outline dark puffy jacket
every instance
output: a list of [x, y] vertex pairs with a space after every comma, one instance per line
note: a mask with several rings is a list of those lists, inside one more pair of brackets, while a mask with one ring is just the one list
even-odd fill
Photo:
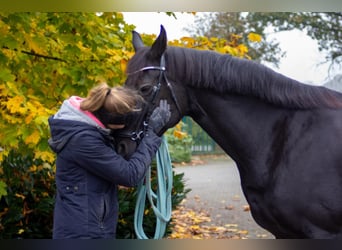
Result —
[[56, 168], [56, 178], [57, 192], [55, 204], [54, 215], [53, 238], [115, 238], [118, 212], [117, 185], [130, 186], [135, 186], [141, 181], [145, 174], [145, 172], [156, 152], [162, 140], [152, 132], [142, 140], [136, 151], [128, 161], [115, 152], [111, 138], [106, 130], [93, 125], [78, 121], [59, 119], [54, 119], [53, 116], [49, 118], [49, 123], [52, 137], [49, 141], [50, 147], [57, 153]]

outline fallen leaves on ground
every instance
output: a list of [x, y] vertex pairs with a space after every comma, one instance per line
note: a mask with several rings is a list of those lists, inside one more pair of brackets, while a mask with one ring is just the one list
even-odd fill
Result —
[[237, 224], [227, 224], [223, 226], [217, 226], [209, 225], [211, 221], [210, 216], [207, 212], [203, 211], [198, 212], [185, 207], [182, 203], [177, 210], [173, 211], [172, 218], [173, 229], [172, 234], [167, 238], [172, 239], [248, 239], [245, 237], [248, 233], [248, 231], [239, 229]]
[[250, 206], [248, 205], [244, 205], [243, 207], [243, 211], [248, 212], [250, 211]]

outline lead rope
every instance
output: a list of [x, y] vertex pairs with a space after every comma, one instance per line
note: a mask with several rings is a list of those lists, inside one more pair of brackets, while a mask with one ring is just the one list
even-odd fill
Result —
[[157, 176], [158, 187], [157, 188], [157, 194], [152, 190], [151, 183], [151, 166], [149, 166], [145, 177], [141, 184], [138, 187], [138, 195], [136, 203], [134, 218], [134, 228], [138, 239], [149, 239], [146, 235], [143, 228], [143, 220], [145, 209], [145, 200], [148, 200], [154, 212], [156, 219], [156, 223], [154, 239], [161, 239], [165, 234], [167, 224], [171, 218], [172, 206], [171, 195], [173, 183], [172, 166], [166, 139], [163, 135], [161, 145], [156, 154]]

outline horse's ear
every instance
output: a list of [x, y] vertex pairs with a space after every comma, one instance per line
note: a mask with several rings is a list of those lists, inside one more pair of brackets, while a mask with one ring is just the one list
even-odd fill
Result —
[[132, 41], [135, 52], [136, 51], [140, 48], [145, 46], [144, 45], [144, 44], [141, 37], [139, 33], [135, 31], [132, 31]]
[[167, 37], [166, 32], [162, 24], [161, 26], [160, 33], [159, 35], [151, 47], [150, 52], [149, 50], [148, 56], [152, 59], [159, 59], [167, 48]]

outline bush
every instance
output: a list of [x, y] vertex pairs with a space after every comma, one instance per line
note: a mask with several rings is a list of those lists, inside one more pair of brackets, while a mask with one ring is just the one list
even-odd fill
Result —
[[48, 164], [44, 163], [40, 160], [33, 160], [33, 156], [24, 156], [18, 155], [15, 151], [11, 151], [1, 164], [0, 169], [0, 180], [7, 184], [7, 195], [2, 197], [0, 201], [0, 239], [19, 238], [51, 238], [52, 232], [52, 214], [54, 203], [55, 186], [54, 181], [54, 169]]
[[[32, 156], [23, 156], [13, 151], [3, 160], [0, 166], [0, 183], [5, 183], [7, 194], [0, 197], [0, 239], [23, 238], [52, 238], [52, 232], [53, 212], [54, 204], [54, 197], [56, 190], [54, 179], [54, 171], [53, 167], [39, 160], [34, 160]], [[133, 222], [136, 197], [136, 188], [120, 188], [119, 195], [120, 212], [117, 233], [117, 238], [135, 238], [135, 235]], [[185, 190], [183, 182], [183, 174], [174, 175], [174, 183], [172, 195], [173, 208], [175, 207], [184, 199], [186, 194], [190, 190]], [[147, 206], [145, 224], [146, 234], [153, 235], [155, 222], [152, 209]], [[171, 226], [168, 225], [167, 231], [171, 232]]]
[[192, 153], [191, 147], [192, 145], [192, 136], [182, 131], [185, 131], [187, 127], [186, 123], [181, 122], [174, 127], [169, 129], [165, 134], [168, 143], [168, 147], [172, 162], [174, 163], [189, 162], [191, 161]]

